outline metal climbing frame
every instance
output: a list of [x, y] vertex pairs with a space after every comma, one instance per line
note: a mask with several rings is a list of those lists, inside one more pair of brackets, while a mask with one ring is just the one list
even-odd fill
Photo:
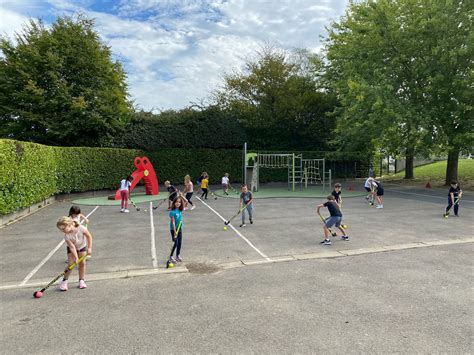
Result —
[[326, 172], [325, 165], [325, 159], [303, 159], [303, 177], [306, 189], [308, 185], [322, 185], [325, 190], [326, 186], [330, 189], [331, 183], [331, 170]]
[[[303, 176], [303, 163], [302, 154], [262, 154], [258, 153], [255, 161], [257, 173], [253, 175], [258, 176], [258, 169], [263, 168], [288, 168], [288, 189], [294, 191], [296, 184], [300, 184], [300, 189], [302, 188]], [[258, 187], [258, 181], [257, 184]]]

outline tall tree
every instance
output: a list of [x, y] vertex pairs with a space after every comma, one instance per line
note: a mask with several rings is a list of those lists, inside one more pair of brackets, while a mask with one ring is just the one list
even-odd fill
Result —
[[[413, 178], [413, 159], [416, 154], [425, 155], [443, 143], [447, 151], [458, 150], [469, 145], [468, 139], [458, 139], [472, 130], [472, 122], [469, 116], [471, 108], [468, 98], [469, 87], [472, 83], [471, 54], [468, 48], [468, 38], [472, 24], [472, 2], [464, 1], [390, 0], [351, 2], [345, 16], [331, 25], [325, 48], [328, 61], [327, 80], [337, 92], [342, 105], [339, 114], [339, 132], [347, 137], [345, 141], [359, 146], [369, 141], [375, 147], [384, 148], [391, 154], [403, 153], [407, 161], [405, 178]], [[457, 173], [457, 169], [449, 169], [450, 173]]]
[[336, 102], [335, 97], [319, 90], [310, 69], [311, 61], [302, 58], [308, 59], [309, 53], [299, 52], [297, 56], [293, 57], [287, 53], [267, 46], [257, 53], [257, 58], [247, 60], [242, 71], [225, 74], [223, 87], [214, 94], [215, 102], [223, 109], [233, 113], [232, 117], [237, 117], [242, 124], [253, 147], [261, 149], [306, 149], [323, 150], [327, 149], [327, 135], [334, 125], [332, 120], [327, 117], [326, 113], [332, 111]]
[[102, 43], [94, 27], [93, 21], [80, 15], [74, 18], [66, 17], [58, 18], [48, 29], [39, 21], [30, 20], [21, 33], [15, 34], [15, 42], [3, 36], [0, 41], [1, 56], [0, 63], [0, 136], [55, 145], [102, 146], [110, 145], [114, 136], [124, 127], [131, 109], [127, 91], [126, 77], [120, 63], [112, 61], [110, 48]]

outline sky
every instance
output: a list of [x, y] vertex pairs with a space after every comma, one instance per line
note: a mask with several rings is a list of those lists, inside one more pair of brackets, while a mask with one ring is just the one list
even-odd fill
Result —
[[267, 44], [286, 50], [305, 48], [313, 52], [321, 51], [321, 37], [326, 35], [325, 27], [344, 14], [348, 0], [115, 0], [75, 0], [0, 0], [0, 33], [11, 38], [14, 33], [19, 31], [29, 18], [40, 18], [48, 26], [59, 16], [81, 13], [95, 20], [95, 27], [103, 42], [111, 47], [114, 60], [119, 60], [125, 69], [131, 98], [137, 108], [155, 112], [170, 109], [181, 109], [193, 103], [206, 103], [210, 93], [223, 84], [223, 74], [241, 70], [246, 60], [255, 57], [257, 51]]

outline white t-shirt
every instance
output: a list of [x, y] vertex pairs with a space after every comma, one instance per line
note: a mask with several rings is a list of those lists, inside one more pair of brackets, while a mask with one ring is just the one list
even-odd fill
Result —
[[368, 178], [365, 182], [365, 183], [364, 187], [369, 188], [371, 187], [370, 181], [371, 183], [372, 179], [373, 178]]
[[130, 181], [126, 179], [122, 179], [121, 182], [121, 183], [120, 191], [129, 190], [127, 189], [131, 186], [131, 182]]
[[221, 183], [227, 185], [229, 184], [229, 178], [225, 176], [223, 177], [222, 178]]
[[75, 232], [69, 233], [64, 235], [65, 242], [66, 241], [71, 241], [75, 246], [77, 250], [81, 250], [82, 248], [86, 247], [87, 242], [84, 233], [87, 229], [87, 228], [82, 225], [80, 225], [76, 230]]

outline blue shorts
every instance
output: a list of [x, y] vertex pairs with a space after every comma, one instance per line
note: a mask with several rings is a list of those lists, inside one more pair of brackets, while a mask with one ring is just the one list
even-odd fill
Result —
[[330, 216], [330, 217], [326, 219], [325, 224], [328, 229], [334, 225], [339, 228], [342, 220], [342, 217], [338, 216]]

